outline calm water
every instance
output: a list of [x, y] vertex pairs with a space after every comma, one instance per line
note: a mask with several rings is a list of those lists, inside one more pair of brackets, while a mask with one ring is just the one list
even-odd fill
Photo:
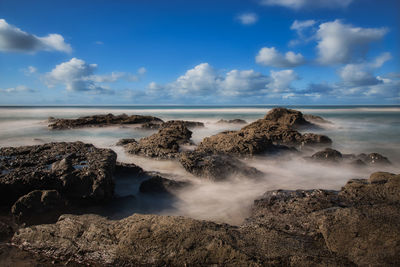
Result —
[[[176, 161], [162, 161], [127, 155], [115, 143], [121, 138], [140, 138], [154, 133], [154, 131], [141, 130], [134, 127], [120, 127], [94, 128], [59, 131], [50, 131], [47, 127], [47, 118], [51, 116], [59, 118], [74, 118], [87, 115], [112, 113], [117, 114], [125, 113], [129, 115], [138, 114], [158, 116], [164, 120], [179, 119], [192, 120], [204, 122], [206, 127], [193, 130], [193, 141], [198, 144], [204, 137], [223, 131], [238, 129], [242, 126], [216, 124], [217, 120], [238, 118], [251, 122], [263, 117], [273, 106], [102, 106], [42, 107], [0, 107], [0, 147], [39, 144], [56, 141], [80, 141], [92, 143], [99, 147], [111, 148], [117, 152], [119, 161], [135, 163], [147, 170], [159, 171], [169, 178], [179, 180], [191, 180], [195, 186], [180, 193], [175, 201], [154, 206], [154, 199], [137, 196], [137, 182], [125, 182], [117, 184], [117, 195], [136, 195], [136, 200], [117, 211], [126, 215], [136, 212], [183, 215], [201, 219], [208, 219], [236, 224], [241, 222], [248, 214], [249, 208], [254, 199], [268, 190], [279, 189], [317, 188], [338, 189], [350, 178], [366, 178], [374, 169], [369, 168], [360, 170], [346, 167], [340, 168], [311, 163], [301, 158], [258, 158], [247, 160], [247, 164], [256, 167], [265, 173], [265, 178], [260, 181], [239, 180], [234, 178], [224, 183], [211, 183], [191, 176]], [[328, 135], [333, 141], [333, 147], [344, 153], [366, 153], [377, 152], [387, 156], [394, 164], [381, 170], [400, 173], [400, 106], [290, 106], [305, 113], [322, 116], [334, 123], [319, 132]]]

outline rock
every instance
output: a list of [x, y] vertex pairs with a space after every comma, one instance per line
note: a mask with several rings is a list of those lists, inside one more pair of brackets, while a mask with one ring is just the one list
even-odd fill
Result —
[[170, 158], [176, 158], [180, 151], [180, 145], [186, 144], [190, 143], [192, 132], [186, 128], [183, 124], [179, 123], [175, 123], [167, 127], [163, 127], [156, 133], [148, 137], [143, 138], [136, 142], [129, 143], [124, 146], [127, 153], [143, 155], [149, 157], [153, 157], [165, 159]]
[[125, 163], [117, 162], [115, 167], [114, 176], [117, 178], [135, 178], [145, 176], [147, 175], [145, 171], [140, 167], [132, 163]]
[[165, 194], [169, 194], [173, 195], [174, 193], [175, 192], [189, 185], [189, 183], [188, 182], [180, 181], [176, 181], [164, 178], [158, 175], [153, 175], [155, 176], [151, 176], [151, 178], [144, 181], [140, 184], [139, 191], [142, 193], [148, 193], [152, 194], [154, 193]]
[[0, 242], [6, 241], [7, 240], [12, 237], [12, 236], [14, 232], [11, 226], [7, 223], [0, 221]]
[[312, 159], [317, 161], [332, 162], [338, 162], [342, 160], [342, 154], [338, 151], [330, 148], [326, 148], [325, 150], [314, 153], [311, 157]]
[[179, 157], [180, 162], [185, 169], [196, 176], [207, 178], [216, 181], [222, 181], [227, 179], [231, 176], [242, 176], [252, 178], [258, 178], [264, 174], [255, 168], [247, 166], [246, 164], [239, 160], [233, 157], [228, 155], [216, 154], [210, 154], [195, 152], [185, 152], [187, 153], [182, 153], [180, 159]]
[[130, 266], [146, 265], [159, 266], [175, 266], [179, 265], [196, 266], [212, 265], [223, 266], [397, 266], [400, 261], [400, 207], [399, 203], [400, 175], [385, 173], [376, 173], [353, 189], [347, 186], [339, 192], [324, 190], [269, 191], [255, 202], [250, 216], [243, 225], [236, 227], [180, 217], [135, 214], [122, 220], [110, 220], [94, 215], [62, 215], [56, 224], [40, 225], [21, 229], [12, 237], [12, 243], [22, 249], [59, 260], [73, 260], [86, 264]]
[[222, 119], [218, 121], [217, 122], [217, 123], [222, 124], [246, 124], [248, 123], [244, 120], [240, 119], [236, 119], [228, 120]]
[[296, 128], [303, 127], [312, 127], [313, 125], [304, 118], [302, 113], [301, 112], [296, 110], [283, 108], [279, 107], [280, 108], [274, 108], [271, 110], [265, 115], [264, 120], [266, 120], [278, 123], [282, 125], [284, 125]]
[[11, 211], [14, 216], [19, 223], [24, 223], [28, 225], [46, 223], [52, 222], [56, 222], [58, 218], [65, 210], [66, 206], [66, 202], [59, 193], [55, 190], [35, 190], [21, 197], [16, 201], [12, 207]]
[[126, 145], [130, 143], [136, 143], [136, 140], [133, 138], [128, 138], [124, 139], [120, 139], [116, 144], [116, 146], [122, 146]]
[[311, 123], [316, 124], [332, 124], [332, 122], [325, 119], [319, 116], [314, 115], [310, 114], [304, 114], [303, 116], [305, 120], [306, 120]]
[[87, 127], [101, 127], [117, 125], [136, 124], [152, 122], [158, 122], [162, 123], [163, 121], [156, 117], [151, 116], [135, 115], [128, 116], [127, 114], [116, 115], [110, 114], [106, 115], [95, 115], [91, 116], [81, 117], [77, 119], [50, 119], [48, 127], [51, 129], [56, 129], [60, 130], [67, 129]]
[[20, 248], [58, 259], [69, 259], [85, 263], [97, 263], [118, 266], [202, 266], [206, 265], [241, 266], [256, 266], [256, 261], [242, 251], [241, 252], [239, 234], [236, 228], [225, 225], [179, 217], [135, 214], [127, 218], [117, 221], [113, 221], [94, 215], [75, 216], [71, 215], [62, 215], [56, 224], [40, 225], [33, 228], [24, 228], [14, 235], [12, 242]]
[[140, 128], [147, 129], [154, 129], [167, 128], [172, 126], [173, 125], [180, 125], [184, 126], [189, 129], [199, 127], [204, 127], [204, 123], [200, 122], [193, 121], [173, 120], [168, 121], [163, 123], [148, 123], [142, 124], [142, 127]]
[[85, 144], [81, 142], [74, 142], [68, 143], [62, 142], [60, 143], [50, 143], [42, 145], [30, 146], [0, 148], [0, 163], [1, 168], [0, 183], [0, 203], [3, 205], [12, 205], [18, 198], [35, 190], [56, 190], [62, 195], [69, 200], [80, 203], [87, 202], [99, 202], [106, 201], [112, 198], [113, 194], [114, 184], [112, 176], [116, 160], [116, 153], [109, 149], [99, 149], [90, 144]]
[[160, 128], [162, 124], [163, 123], [151, 122], [148, 122], [141, 124], [140, 128], [142, 129], [149, 130], [156, 130]]
[[306, 133], [302, 135], [301, 140], [301, 145], [304, 146], [329, 146], [332, 144], [332, 140], [328, 137], [324, 135], [322, 135], [311, 133]]
[[371, 153], [367, 155], [365, 154], [359, 154], [357, 158], [362, 160], [366, 163], [370, 165], [386, 165], [391, 164], [389, 160], [385, 157], [382, 155], [378, 153]]

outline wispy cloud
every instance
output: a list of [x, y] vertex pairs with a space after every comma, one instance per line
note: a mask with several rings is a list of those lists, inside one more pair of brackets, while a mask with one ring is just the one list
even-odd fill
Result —
[[242, 24], [245, 25], [250, 25], [255, 24], [258, 20], [258, 15], [255, 13], [244, 13], [237, 16], [238, 21]]
[[262, 0], [259, 2], [263, 5], [270, 6], [279, 6], [297, 10], [305, 8], [342, 8], [346, 7], [351, 4], [354, 0]]

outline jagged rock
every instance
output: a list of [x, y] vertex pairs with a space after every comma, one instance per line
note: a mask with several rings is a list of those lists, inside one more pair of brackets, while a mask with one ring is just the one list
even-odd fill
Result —
[[0, 148], [0, 166], [1, 171], [0, 178], [0, 203], [3, 205], [12, 205], [18, 198], [35, 190], [56, 190], [68, 199], [72, 201], [83, 202], [94, 202], [105, 201], [111, 199], [113, 195], [114, 183], [112, 177], [116, 160], [116, 153], [109, 149], [99, 149], [90, 144], [85, 144], [81, 142], [75, 142], [67, 143], [63, 142], [61, 143], [49, 143], [44, 145]]
[[[182, 265], [263, 266], [397, 266], [400, 261], [400, 207], [399, 203], [400, 175], [384, 173], [375, 173], [360, 186], [366, 189], [356, 191], [358, 196], [368, 196], [355, 198], [347, 192], [355, 188], [347, 188], [339, 192], [323, 190], [272, 191], [264, 194], [262, 198], [256, 200], [251, 215], [244, 224], [238, 227], [179, 217], [135, 214], [125, 219], [116, 221], [93, 215], [74, 216], [70, 215], [62, 215], [56, 224], [42, 225], [20, 229], [12, 239], [13, 244], [23, 249], [60, 260], [73, 260], [84, 263], [130, 266], [145, 265]], [[370, 192], [387, 192], [378, 196]]]
[[235, 175], [247, 177], [252, 178], [257, 178], [262, 176], [262, 172], [259, 171], [255, 168], [247, 166], [246, 164], [237, 159], [233, 157], [228, 155], [216, 154], [211, 154], [195, 152], [185, 152], [187, 153], [182, 153], [179, 159], [183, 167], [189, 172], [197, 176], [207, 178], [212, 180], [219, 181], [225, 180], [231, 176]]
[[301, 145], [304, 146], [329, 146], [332, 144], [332, 140], [328, 137], [324, 135], [317, 134], [311, 133], [306, 133], [302, 135], [301, 140]]
[[229, 120], [222, 119], [218, 121], [217, 122], [217, 123], [222, 124], [246, 124], [248, 123], [244, 120], [240, 119], [233, 119]]
[[127, 152], [133, 154], [137, 154], [146, 156], [150, 157], [165, 158], [174, 158], [179, 154], [180, 150], [180, 145], [190, 143], [192, 132], [185, 127], [182, 123], [174, 123], [167, 127], [163, 127], [156, 133], [148, 137], [143, 138], [136, 142], [129, 143], [124, 146]]
[[66, 202], [59, 193], [55, 190], [35, 190], [21, 197], [16, 201], [12, 207], [11, 211], [14, 216], [19, 223], [26, 223], [27, 225], [44, 223], [55, 222], [58, 218], [65, 210], [66, 206]]
[[155, 175], [148, 179], [142, 182], [138, 190], [142, 193], [152, 193], [171, 194], [171, 195], [175, 192], [189, 185], [189, 182], [171, 180], [160, 176], [159, 175]]
[[312, 159], [317, 161], [332, 162], [337, 162], [342, 160], [342, 154], [338, 151], [330, 148], [326, 148], [325, 150], [314, 153], [311, 157]]
[[160, 119], [152, 116], [134, 115], [129, 116], [126, 114], [116, 115], [110, 114], [105, 115], [97, 115], [81, 117], [77, 119], [56, 119], [51, 117], [48, 127], [51, 129], [56, 129], [60, 130], [67, 129], [87, 127], [101, 127], [117, 125], [136, 124], [152, 122], [164, 122]]
[[301, 127], [309, 127], [314, 126], [304, 118], [302, 113], [299, 111], [291, 109], [281, 108], [274, 108], [271, 110], [265, 115], [264, 120], [266, 120], [278, 123], [282, 125], [284, 125], [296, 128]]

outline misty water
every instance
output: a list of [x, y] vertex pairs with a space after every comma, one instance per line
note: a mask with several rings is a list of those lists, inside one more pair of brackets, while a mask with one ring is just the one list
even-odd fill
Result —
[[112, 113], [116, 115], [122, 113], [131, 114], [152, 115], [165, 120], [180, 119], [204, 122], [205, 128], [194, 128], [192, 139], [197, 144], [205, 137], [227, 130], [238, 130], [244, 125], [222, 124], [215, 123], [221, 119], [244, 119], [249, 123], [263, 117], [273, 106], [127, 106], [77, 107], [0, 107], [0, 146], [36, 145], [50, 142], [73, 141], [80, 141], [93, 144], [98, 147], [113, 149], [118, 155], [118, 160], [122, 162], [134, 163], [146, 170], [160, 172], [165, 177], [176, 180], [190, 180], [194, 185], [179, 192], [174, 199], [138, 194], [138, 188], [141, 181], [134, 179], [124, 179], [116, 182], [116, 195], [130, 199], [112, 207], [116, 218], [130, 215], [134, 212], [179, 215], [234, 224], [240, 224], [249, 214], [253, 201], [268, 190], [283, 189], [312, 189], [317, 188], [338, 190], [351, 178], [367, 178], [371, 172], [379, 170], [400, 173], [400, 106], [298, 106], [290, 107], [308, 114], [319, 115], [332, 122], [323, 129], [314, 132], [328, 135], [333, 141], [332, 147], [343, 153], [355, 154], [377, 152], [389, 158], [393, 165], [378, 168], [357, 168], [349, 166], [333, 166], [307, 161], [302, 157], [313, 154], [311, 150], [300, 156], [260, 156], [243, 160], [249, 165], [255, 167], [266, 174], [261, 180], [232, 177], [226, 181], [217, 183], [194, 177], [183, 169], [179, 162], [171, 160], [159, 160], [125, 154], [122, 147], [114, 146], [120, 138], [141, 138], [150, 135], [157, 131], [139, 129], [135, 126], [92, 128], [56, 131], [47, 129], [47, 118], [51, 116], [58, 118], [75, 118], [88, 115]]

